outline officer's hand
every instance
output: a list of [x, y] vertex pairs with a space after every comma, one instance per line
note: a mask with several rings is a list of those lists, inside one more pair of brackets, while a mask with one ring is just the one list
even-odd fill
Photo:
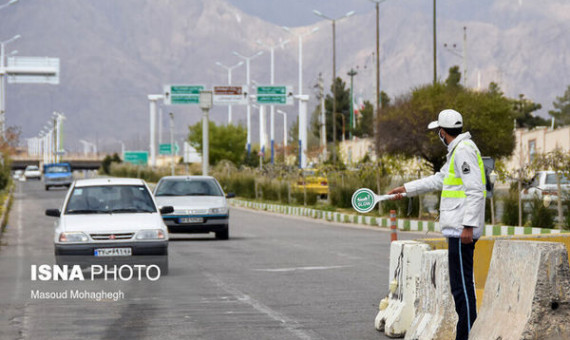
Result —
[[392, 194], [396, 194], [396, 196], [391, 200], [397, 200], [402, 199], [402, 195], [399, 195], [406, 192], [406, 190], [404, 186], [399, 186], [401, 187], [397, 187], [389, 191], [387, 194], [392, 195]]
[[464, 227], [462, 232], [460, 236], [462, 244], [469, 244], [473, 243], [473, 228], [468, 227]]

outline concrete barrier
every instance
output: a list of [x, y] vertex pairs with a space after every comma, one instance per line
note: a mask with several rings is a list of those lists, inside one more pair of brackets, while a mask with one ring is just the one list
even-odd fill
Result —
[[[478, 311], [482, 303], [485, 286], [493, 252], [493, 248], [496, 241], [501, 240], [519, 240], [528, 241], [551, 242], [559, 242], [564, 244], [568, 252], [570, 252], [570, 234], [547, 234], [543, 235], [522, 235], [502, 236], [482, 237], [476, 244], [474, 255], [474, 271]], [[445, 238], [440, 238], [436, 239], [425, 239], [420, 240], [430, 245], [432, 249], [447, 249], [447, 242]]]
[[405, 339], [416, 340], [444, 340], [455, 339], [457, 319], [453, 297], [450, 289], [448, 259], [448, 250], [436, 250], [424, 252], [421, 266], [422, 270], [417, 290], [415, 305], [416, 308], [415, 317], [405, 335]]
[[414, 303], [416, 299], [416, 286], [422, 271], [421, 262], [423, 253], [429, 250], [429, 246], [423, 243], [414, 241], [396, 241], [391, 243], [390, 255], [389, 280], [390, 291], [387, 297], [380, 302], [380, 310], [375, 319], [375, 326], [377, 330], [382, 331], [389, 337], [403, 337], [408, 329], [415, 316], [415, 310]]
[[570, 339], [570, 271], [568, 253], [563, 244], [547, 242], [501, 241], [496, 241], [484, 293], [483, 302], [477, 319], [470, 334], [470, 339], [480, 340], [497, 339], [540, 339], [557, 340]]

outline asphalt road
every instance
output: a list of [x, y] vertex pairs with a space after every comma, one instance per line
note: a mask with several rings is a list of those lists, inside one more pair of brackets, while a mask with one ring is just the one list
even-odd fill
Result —
[[[18, 183], [8, 225], [0, 243], [0, 339], [297, 339], [388, 339], [373, 326], [380, 299], [388, 292], [388, 268], [390, 233], [369, 227], [357, 227], [232, 208], [230, 220], [230, 241], [217, 241], [213, 235], [173, 236], [169, 245], [170, 261], [170, 274], [156, 281], [142, 280], [116, 281], [100, 279], [91, 280], [88, 273], [85, 281], [31, 281], [31, 265], [54, 264], [53, 247], [53, 218], [43, 215], [46, 208], [60, 208], [66, 191], [55, 189], [45, 192], [41, 182]], [[104, 291], [124, 295], [116, 301], [112, 299], [33, 299], [33, 291], [61, 293], [71, 290], [93, 292]], [[400, 234], [400, 239], [416, 239], [424, 234]]]

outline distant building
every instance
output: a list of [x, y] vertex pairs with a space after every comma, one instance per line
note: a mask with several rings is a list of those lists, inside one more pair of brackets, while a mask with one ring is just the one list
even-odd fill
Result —
[[547, 153], [559, 148], [566, 152], [570, 152], [570, 126], [553, 129], [546, 127], [537, 127], [531, 130], [525, 128], [515, 130], [516, 142], [515, 149], [511, 157], [506, 164], [507, 170], [512, 171], [530, 163], [534, 158], [536, 154]]
[[372, 161], [376, 159], [374, 138], [356, 138], [356, 137], [352, 140], [346, 140], [341, 142], [339, 146], [340, 158], [344, 164], [348, 165], [360, 162], [367, 154]]

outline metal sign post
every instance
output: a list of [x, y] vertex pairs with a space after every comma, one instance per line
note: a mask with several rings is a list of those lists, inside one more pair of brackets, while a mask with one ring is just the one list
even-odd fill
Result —
[[213, 105], [213, 91], [200, 91], [199, 100], [199, 105], [203, 112], [203, 119], [202, 154], [202, 176], [208, 176], [209, 158], [209, 116], [208, 118], [209, 111]]

